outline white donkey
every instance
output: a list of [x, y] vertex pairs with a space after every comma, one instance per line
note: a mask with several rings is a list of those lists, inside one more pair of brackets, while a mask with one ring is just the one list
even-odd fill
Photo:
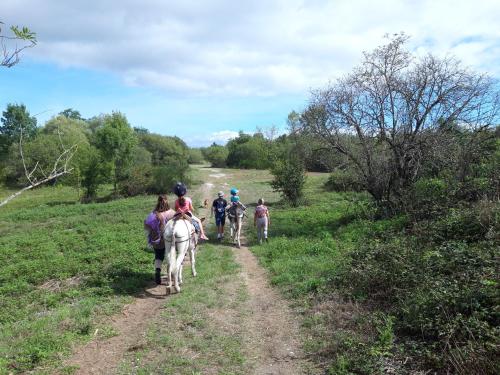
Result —
[[198, 239], [190, 218], [186, 217], [170, 220], [166, 223], [164, 234], [165, 248], [167, 252], [166, 257], [168, 268], [168, 278], [167, 293], [169, 288], [172, 294], [175, 286], [176, 292], [180, 292], [180, 286], [182, 283], [182, 274], [183, 262], [187, 252], [189, 251], [192, 273], [196, 277], [195, 262], [195, 252]]
[[242, 223], [246, 208], [240, 201], [236, 205], [232, 205], [227, 211], [228, 213], [228, 217], [230, 221], [230, 232], [233, 244], [237, 244], [238, 248], [241, 248], [240, 238]]

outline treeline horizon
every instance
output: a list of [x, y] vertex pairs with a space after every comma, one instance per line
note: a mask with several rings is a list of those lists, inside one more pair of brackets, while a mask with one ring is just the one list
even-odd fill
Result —
[[69, 173], [48, 182], [70, 185], [82, 190], [81, 201], [91, 201], [96, 198], [99, 188], [104, 184], [113, 184], [113, 196], [131, 196], [143, 193], [165, 193], [170, 191], [172, 185], [179, 180], [188, 181], [190, 150], [183, 140], [175, 136], [168, 136], [152, 133], [141, 127], [132, 127], [123, 113], [117, 112], [95, 116], [84, 120], [78, 110], [69, 108], [48, 120], [43, 126], [37, 126], [37, 120], [29, 112], [24, 104], [8, 104], [2, 115], [0, 127], [0, 182], [13, 188], [19, 188], [32, 182], [43, 179], [54, 163], [69, 147], [74, 147], [75, 151], [68, 163]]

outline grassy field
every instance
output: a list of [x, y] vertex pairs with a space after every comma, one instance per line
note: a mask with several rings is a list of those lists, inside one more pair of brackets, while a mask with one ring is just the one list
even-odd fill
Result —
[[[249, 206], [244, 232], [247, 241], [263, 266], [268, 269], [271, 282], [283, 292], [302, 319], [302, 339], [307, 356], [326, 372], [332, 374], [410, 373], [421, 365], [428, 368], [450, 368], [442, 348], [441, 330], [455, 339], [465, 329], [475, 334], [475, 341], [467, 344], [470, 356], [462, 358], [460, 364], [470, 366], [483, 362], [477, 373], [487, 373], [497, 365], [483, 360], [497, 348], [498, 337], [495, 333], [495, 310], [491, 304], [497, 296], [495, 237], [472, 243], [458, 228], [476, 228], [471, 213], [456, 211], [440, 221], [419, 224], [422, 233], [432, 233], [428, 238], [407, 232], [408, 224], [404, 217], [373, 221], [373, 207], [365, 194], [326, 192], [323, 187], [328, 175], [311, 173], [307, 179], [304, 204], [296, 209], [285, 205], [269, 185], [271, 177], [267, 171], [210, 169], [197, 166], [196, 181], [213, 181], [211, 195], [201, 189], [193, 197], [197, 208], [204, 199], [212, 200], [219, 189], [228, 192], [233, 185], [239, 188], [242, 202]], [[23, 195], [0, 210], [0, 374], [19, 373], [33, 370], [37, 373], [51, 373], [61, 365], [73, 346], [86, 342], [98, 328], [102, 339], [116, 334], [105, 322], [152, 282], [152, 254], [145, 246], [142, 220], [155, 204], [155, 196], [143, 196], [106, 202], [104, 191], [99, 204], [77, 204], [77, 191], [66, 187], [44, 187]], [[168, 300], [161, 318], [166, 324], [159, 326], [151, 325], [146, 342], [141, 349], [128, 354], [118, 368], [121, 374], [177, 373], [196, 374], [216, 369], [218, 373], [234, 374], [250, 372], [242, 347], [242, 332], [238, 323], [244, 313], [241, 307], [247, 295], [240, 278], [236, 277], [238, 267], [228, 247], [205, 244], [197, 259], [199, 277], [192, 279], [188, 270], [183, 292]], [[270, 240], [268, 244], [257, 245], [252, 215], [257, 199], [263, 197], [271, 212]], [[221, 309], [232, 313], [223, 323], [216, 319]], [[458, 346], [451, 347], [449, 355], [465, 355]], [[209, 237], [215, 238], [213, 222], [210, 218]]]
[[[66, 187], [45, 187], [23, 195], [0, 211], [0, 325], [0, 373], [22, 372], [34, 369], [40, 374], [61, 366], [61, 362], [75, 344], [88, 341], [97, 328], [103, 337], [115, 334], [104, 322], [152, 281], [152, 255], [145, 247], [142, 221], [155, 202], [155, 197], [145, 196], [111, 201], [84, 205], [77, 203], [77, 191]], [[258, 198], [264, 198], [272, 211], [271, 244], [252, 248], [271, 273], [273, 283], [279, 286], [305, 316], [303, 329], [309, 356], [330, 355], [331, 339], [327, 317], [313, 312], [317, 305], [314, 296], [325, 292], [344, 254], [362, 238], [367, 227], [356, 218], [364, 203], [352, 195], [325, 194], [320, 187], [326, 176], [319, 174], [309, 176], [306, 194], [311, 206], [293, 209], [279, 203], [279, 195], [271, 190], [269, 183], [271, 176], [267, 171], [243, 170], [218, 170], [227, 175], [217, 180], [211, 196], [194, 195], [196, 205], [206, 198], [212, 199], [217, 190], [238, 186], [243, 203], [249, 204], [249, 217], [246, 221], [245, 235], [251, 246], [256, 243], [251, 217]], [[120, 365], [121, 373], [179, 372], [196, 373], [208, 368], [217, 368], [224, 373], [244, 373], [246, 368], [241, 348], [241, 335], [235, 323], [230, 334], [219, 332], [213, 322], [212, 309], [231, 305], [234, 311], [246, 294], [238, 280], [218, 291], [217, 285], [225, 285], [237, 266], [225, 247], [205, 246], [199, 257], [199, 277], [193, 281], [188, 277], [184, 291], [169, 303], [164, 314], [166, 321], [175, 325], [175, 330], [168, 324], [159, 329], [151, 327], [146, 347], [132, 354]], [[203, 182], [214, 171], [199, 168], [196, 178]], [[186, 351], [195, 353], [196, 361], [182, 355]], [[211, 222], [208, 233], [213, 237], [213, 226]], [[181, 327], [194, 327], [191, 332]], [[165, 353], [177, 353], [169, 357]]]
[[[152, 283], [152, 252], [146, 248], [142, 222], [157, 200], [153, 195], [105, 201], [110, 192], [109, 187], [102, 191], [99, 203], [79, 204], [77, 191], [68, 187], [55, 186], [37, 189], [24, 194], [0, 210], [0, 374], [19, 373], [30, 371], [37, 373], [52, 373], [56, 370], [71, 373], [74, 369], [61, 367], [63, 360], [70, 354], [73, 347], [94, 338], [93, 334], [97, 331], [101, 340], [116, 334], [107, 321], [138, 294]], [[131, 354], [120, 366], [121, 373], [203, 373], [207, 369], [219, 369], [220, 373], [244, 373], [248, 370], [241, 349], [241, 333], [238, 328], [238, 306], [246, 297], [241, 280], [233, 277], [237, 266], [228, 247], [205, 244], [199, 254], [198, 277], [192, 280], [188, 269], [183, 292], [167, 302], [164, 317], [166, 324], [159, 328], [152, 325], [144, 348]], [[230, 332], [220, 331], [213, 309], [226, 308], [236, 312]], [[256, 171], [246, 171], [235, 177], [234, 183], [243, 179], [261, 186], [268, 176]], [[190, 193], [197, 208], [205, 198], [212, 198], [191, 187]], [[206, 179], [211, 170], [198, 166], [194, 178], [198, 184]], [[186, 350], [195, 353], [192, 362], [185, 356]], [[208, 224], [209, 234], [214, 237], [213, 224]], [[0, 190], [0, 197], [9, 195], [10, 191]]]
[[[69, 187], [57, 186], [37, 189], [24, 194], [0, 209], [0, 374], [23, 372], [36, 368], [40, 372], [51, 372], [71, 350], [73, 344], [87, 341], [97, 328], [102, 335], [114, 334], [104, 325], [107, 317], [117, 312], [152, 281], [152, 252], [146, 247], [142, 222], [145, 216], [153, 207], [156, 200], [154, 196], [142, 196], [105, 202], [109, 190], [103, 190], [100, 203], [79, 204], [77, 191]], [[0, 190], [0, 196], [8, 196], [9, 190]]]

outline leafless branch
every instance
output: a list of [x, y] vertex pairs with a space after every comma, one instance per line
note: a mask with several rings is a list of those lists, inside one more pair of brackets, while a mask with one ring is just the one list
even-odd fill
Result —
[[[70, 167], [70, 163], [78, 148], [78, 143], [73, 144], [70, 148], [66, 148], [63, 143], [59, 130], [58, 128], [59, 139], [63, 150], [59, 155], [54, 162], [51, 170], [47, 173], [40, 164], [40, 161], [36, 161], [35, 166], [29, 169], [24, 155], [23, 144], [23, 130], [21, 127], [19, 145], [19, 150], [26, 178], [28, 182], [28, 186], [27, 186], [0, 202], [0, 207], [6, 204], [24, 192], [28, 190], [53, 180], [59, 177], [68, 174], [74, 169]], [[37, 174], [43, 176], [39, 178], [36, 177]]]

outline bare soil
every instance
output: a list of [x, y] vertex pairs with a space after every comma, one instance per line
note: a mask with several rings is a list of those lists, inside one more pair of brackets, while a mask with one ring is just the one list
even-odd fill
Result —
[[253, 365], [255, 375], [277, 374], [289, 375], [298, 374], [304, 374], [306, 370], [306, 364], [304, 360], [299, 339], [300, 332], [296, 317], [290, 310], [286, 301], [269, 285], [267, 273], [258, 263], [257, 259], [245, 245], [240, 248], [234, 250], [236, 260], [241, 266], [241, 273], [248, 290], [249, 297], [245, 307], [249, 313], [243, 323], [245, 327], [245, 343], [248, 359]]

